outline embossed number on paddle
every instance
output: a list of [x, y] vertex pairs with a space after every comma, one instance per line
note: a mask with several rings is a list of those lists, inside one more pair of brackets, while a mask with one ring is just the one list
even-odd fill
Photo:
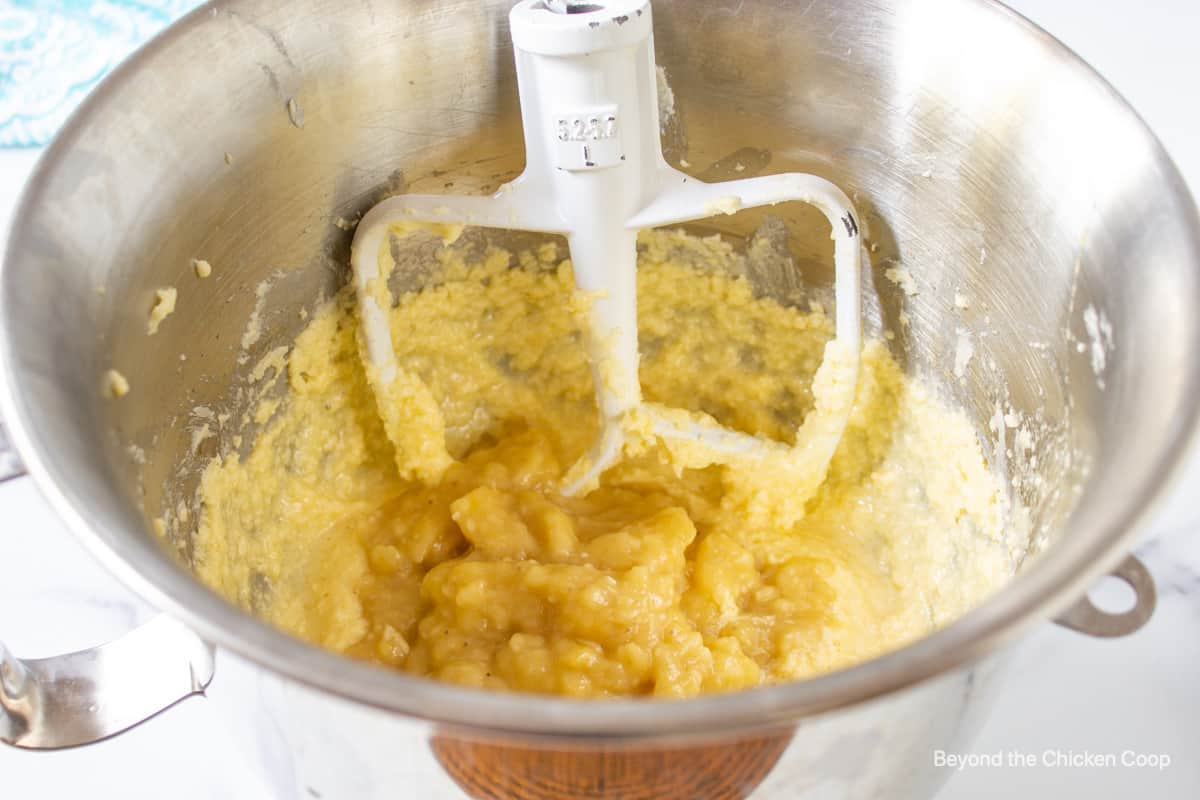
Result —
[[576, 142], [597, 141], [615, 138], [617, 134], [617, 117], [615, 113], [604, 113], [600, 114], [559, 116], [556, 121], [556, 138], [561, 142]]
[[615, 103], [611, 105], [558, 109], [551, 117], [555, 166], [568, 171], [584, 171], [608, 168], [620, 164], [625, 158], [621, 142], [618, 107]]

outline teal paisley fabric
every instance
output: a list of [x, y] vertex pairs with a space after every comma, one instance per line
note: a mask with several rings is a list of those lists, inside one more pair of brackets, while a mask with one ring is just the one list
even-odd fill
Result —
[[179, 16], [200, 4], [201, 0], [0, 0], [0, 146], [15, 147], [41, 146], [50, 139], [71, 112], [102, 77], [131, 52]]

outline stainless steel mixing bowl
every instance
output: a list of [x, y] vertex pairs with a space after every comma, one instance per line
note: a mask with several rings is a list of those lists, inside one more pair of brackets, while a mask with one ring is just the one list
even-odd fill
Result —
[[[0, 738], [33, 748], [76, 743], [114, 732], [208, 682], [212, 642], [220, 658], [208, 701], [229, 709], [239, 731], [254, 714], [271, 714], [271, 729], [253, 728], [252, 749], [287, 778], [281, 794], [311, 788], [326, 797], [400, 796], [418, 775], [458, 797], [440, 762], [472, 797], [748, 796], [923, 796], [941, 780], [929, 752], [963, 746], [995, 694], [1003, 644], [1052, 615], [1094, 633], [1121, 634], [1146, 620], [1153, 588], [1133, 561], [1119, 570], [1138, 589], [1139, 603], [1127, 616], [1105, 616], [1080, 597], [1093, 579], [1114, 567], [1178, 464], [1196, 426], [1200, 360], [1200, 231], [1195, 204], [1162, 147], [1115, 91], [1057, 42], [1000, 5], [984, 0], [656, 0], [656, 45], [676, 102], [663, 135], [670, 160], [708, 179], [791, 170], [817, 172], [852, 192], [868, 227], [873, 331], [891, 330], [907, 369], [936, 381], [974, 415], [994, 468], [1005, 473], [1033, 525], [1032, 554], [1013, 583], [946, 630], [874, 661], [805, 682], [671, 704], [629, 701], [592, 703], [468, 691], [354, 663], [273, 631], [204, 588], [188, 572], [192, 523], [173, 525], [165, 547], [151, 521], [193, 494], [199, 462], [231, 441], [205, 440], [191, 453], [197, 406], [239, 416], [246, 366], [238, 360], [250, 317], [262, 323], [247, 364], [302, 328], [302, 316], [344, 281], [350, 234], [339, 225], [395, 191], [485, 192], [521, 171], [522, 142], [504, 0], [291, 0], [223, 0], [203, 6], [136, 54], [92, 95], [45, 154], [19, 206], [0, 277], [2, 413], [24, 464], [79, 539], [124, 581], [186, 627], [165, 622], [96, 656], [23, 663], [4, 654]], [[802, 208], [787, 213], [795, 259], [814, 292], [829, 282], [828, 237]], [[180, 307], [153, 338], [145, 334], [154, 289], [179, 286]], [[100, 388], [107, 369], [123, 371], [133, 388], [124, 399], [106, 400]], [[742, 214], [719, 223], [727, 233], [748, 234], [762, 219]], [[213, 278], [194, 279], [191, 258], [211, 261]], [[1027, 441], [1004, 421], [1011, 414], [1029, 422]]]

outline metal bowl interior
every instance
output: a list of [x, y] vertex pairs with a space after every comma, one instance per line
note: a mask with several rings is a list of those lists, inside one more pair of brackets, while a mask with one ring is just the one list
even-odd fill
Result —
[[[1162, 147], [1115, 91], [1061, 45], [1002, 6], [987, 0], [743, 0], [735, 4], [656, 0], [656, 44], [676, 101], [663, 138], [668, 158], [708, 180], [792, 170], [822, 174], [852, 194], [869, 228], [869, 330], [895, 332], [893, 347], [910, 371], [936, 383], [975, 418], [994, 467], [1006, 475], [1034, 530], [1030, 558], [1010, 585], [943, 631], [876, 660], [805, 682], [667, 705], [634, 701], [594, 703], [472, 692], [358, 664], [285, 636], [224, 602], [190, 576], [188, 526], [172, 530], [173, 548], [153, 536], [151, 520], [195, 490], [198, 465], [229, 439], [190, 452], [197, 405], [239, 416], [242, 339], [252, 314], [262, 326], [247, 363], [296, 335], [309, 311], [344, 282], [350, 234], [337, 224], [400, 190], [482, 193], [519, 174], [524, 157], [504, 1], [369, 0], [351, 5], [331, 0], [231, 0], [206, 4], [152, 42], [112, 75], [80, 109], [42, 159], [15, 218], [0, 280], [4, 419], [31, 473], [83, 542], [131, 586], [209, 639], [292, 678], [376, 707], [483, 731], [544, 735], [651, 737], [684, 736], [777, 724], [875, 697], [978, 658], [1077, 597], [1097, 573], [1113, 564], [1179, 462], [1195, 428], [1199, 387], [1200, 226], [1194, 202]], [[802, 208], [784, 211], [798, 268], [817, 290], [830, 283], [830, 245], [820, 219]], [[145, 317], [156, 287], [181, 286], [179, 310], [155, 338], [145, 336]], [[102, 397], [102, 374], [120, 368], [134, 389], [117, 403]], [[1039, 423], [1026, 452], [1003, 420], [1008, 412]], [[750, 213], [724, 219], [717, 229], [744, 237], [762, 221]], [[975, 348], [960, 381], [952, 356], [963, 335]], [[906, 294], [884, 276], [893, 267], [910, 271], [917, 291]], [[216, 266], [211, 280], [195, 282], [190, 259], [200, 257]], [[956, 291], [972, 298], [966, 310], [955, 305]]]

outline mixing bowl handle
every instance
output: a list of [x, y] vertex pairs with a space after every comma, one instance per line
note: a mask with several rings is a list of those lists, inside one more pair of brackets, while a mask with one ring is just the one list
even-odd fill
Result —
[[1065, 612], [1054, 619], [1057, 624], [1078, 632], [1101, 638], [1121, 637], [1136, 632], [1148, 622], [1156, 608], [1156, 588], [1151, 574], [1141, 561], [1132, 555], [1128, 555], [1109, 575], [1123, 581], [1133, 590], [1135, 597], [1134, 605], [1124, 612], [1114, 613], [1103, 611], [1094, 604], [1086, 594]]
[[7, 434], [2, 424], [0, 424], [0, 483], [26, 474], [24, 469], [8, 439]]
[[41, 659], [16, 659], [0, 643], [0, 742], [28, 749], [58, 749], [93, 743], [129, 729], [191, 695], [201, 693], [212, 680], [214, 667], [213, 648], [185, 627], [165, 616], [160, 616], [114, 641], [88, 650]]

